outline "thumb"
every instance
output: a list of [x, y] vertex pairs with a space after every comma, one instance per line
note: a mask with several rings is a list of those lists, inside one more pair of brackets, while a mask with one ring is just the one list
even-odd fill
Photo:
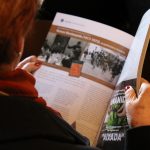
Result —
[[135, 91], [131, 86], [127, 86], [125, 89], [125, 99], [126, 101], [135, 100], [136, 99], [136, 95]]

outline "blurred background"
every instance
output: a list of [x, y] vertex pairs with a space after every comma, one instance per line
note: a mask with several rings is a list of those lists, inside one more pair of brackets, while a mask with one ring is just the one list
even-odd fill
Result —
[[54, 17], [57, 11], [58, 12], [66, 13], [82, 17], [100, 22], [118, 28], [127, 32], [133, 35], [134, 35], [137, 29], [139, 23], [142, 16], [150, 7], [150, 0], [93, 0], [89, 1], [85, 0], [41, 0], [41, 4], [42, 6], [39, 12], [38, 17], [40, 19], [53, 20]]

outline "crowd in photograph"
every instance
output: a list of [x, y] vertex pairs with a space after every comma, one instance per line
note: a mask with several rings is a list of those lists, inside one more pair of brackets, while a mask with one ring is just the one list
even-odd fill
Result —
[[104, 73], [108, 70], [111, 74], [111, 80], [110, 78], [111, 82], [115, 77], [121, 73], [122, 68], [124, 64], [124, 60], [119, 57], [119, 56], [108, 52], [103, 50], [103, 49], [100, 51], [96, 51], [90, 52], [86, 51], [84, 54], [84, 58], [88, 55], [90, 55], [91, 58], [90, 61], [91, 64], [93, 69], [97, 68], [96, 67], [101, 69], [103, 74]]

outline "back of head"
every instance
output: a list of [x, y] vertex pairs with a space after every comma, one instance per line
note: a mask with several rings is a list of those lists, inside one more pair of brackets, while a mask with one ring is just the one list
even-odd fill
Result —
[[12, 60], [15, 55], [15, 51], [17, 47], [16, 47], [20, 38], [25, 37], [29, 30], [32, 25], [36, 12], [37, 8], [38, 0], [0, 0], [0, 64], [7, 63], [11, 63]]

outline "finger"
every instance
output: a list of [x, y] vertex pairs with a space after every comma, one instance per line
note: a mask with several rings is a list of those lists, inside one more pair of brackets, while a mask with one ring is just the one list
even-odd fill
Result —
[[25, 63], [32, 62], [36, 62], [37, 61], [37, 57], [33, 55], [31, 56], [30, 56], [26, 58], [25, 58], [23, 62]]
[[42, 61], [37, 59], [37, 57], [33, 55], [29, 57], [28, 57], [23, 61], [25, 65], [25, 63], [30, 63], [34, 62], [38, 64], [42, 64]]
[[149, 83], [149, 81], [145, 80], [147, 79], [141, 78], [141, 85], [144, 81], [144, 83]]
[[23, 69], [31, 73], [32, 73], [39, 69], [41, 65], [33, 62], [32, 63], [28, 63], [23, 66], [22, 69]]
[[30, 56], [21, 61], [17, 66], [17, 68], [21, 68], [27, 63], [32, 62], [36, 62], [37, 61], [37, 57], [33, 55], [31, 56]]
[[139, 99], [146, 96], [147, 95], [149, 95], [150, 91], [150, 84], [147, 82], [143, 82], [140, 88], [139, 93], [138, 99], [139, 97]]
[[135, 100], [136, 98], [136, 94], [134, 89], [130, 86], [128, 86], [128, 88], [125, 92], [125, 99], [126, 101]]
[[150, 84], [147, 80], [143, 79], [142, 80], [141, 85], [139, 91], [139, 95], [144, 92], [147, 88], [148, 86], [149, 88]]

